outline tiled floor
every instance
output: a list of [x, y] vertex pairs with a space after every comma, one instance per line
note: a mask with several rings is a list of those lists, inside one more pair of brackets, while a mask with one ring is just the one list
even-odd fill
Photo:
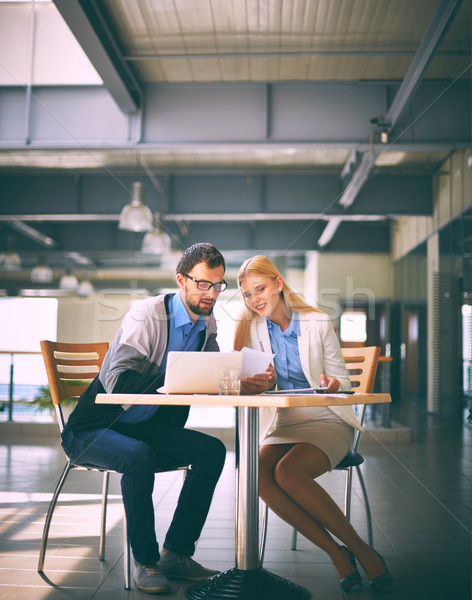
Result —
[[[471, 483], [472, 477], [471, 428], [448, 425], [410, 409], [401, 416], [412, 425], [413, 440], [410, 444], [369, 443], [362, 449], [367, 461], [364, 471], [373, 513], [375, 546], [384, 556], [395, 579], [395, 590], [383, 596], [392, 600], [469, 600], [471, 596]], [[107, 560], [101, 563], [97, 558], [101, 483], [99, 474], [77, 472], [71, 474], [54, 517], [43, 579], [35, 572], [43, 520], [51, 494], [64, 462], [62, 452], [55, 443], [26, 444], [19, 438], [0, 445], [0, 600], [142, 599], [150, 597], [134, 589], [127, 591], [123, 588], [122, 536], [121, 508], [118, 478], [112, 480], [107, 539]], [[299, 550], [290, 551], [291, 528], [271, 514], [265, 564], [266, 569], [306, 587], [317, 600], [343, 599], [334, 569], [325, 555], [303, 538], [299, 538]], [[207, 566], [224, 570], [234, 567], [234, 454], [230, 452], [195, 558]], [[169, 521], [181, 483], [181, 473], [158, 475], [155, 496], [158, 533], [161, 540]], [[361, 534], [365, 533], [365, 519], [356, 483], [352, 519]], [[343, 474], [335, 473], [325, 478], [326, 487], [342, 503]], [[169, 600], [184, 600], [186, 586], [173, 581]], [[362, 591], [349, 594], [354, 599], [372, 598], [365, 578]]]

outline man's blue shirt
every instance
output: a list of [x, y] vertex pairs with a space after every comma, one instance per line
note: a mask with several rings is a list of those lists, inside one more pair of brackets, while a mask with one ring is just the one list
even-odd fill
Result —
[[[201, 316], [194, 325], [189, 316], [181, 297], [180, 293], [176, 293], [174, 297], [169, 299], [168, 343], [166, 351], [158, 370], [158, 374], [164, 373], [167, 361], [167, 356], [169, 351], [197, 351], [200, 344], [200, 334], [206, 327], [205, 319]], [[135, 405], [130, 408], [117, 420], [121, 423], [139, 423], [147, 420], [156, 412], [159, 406], [154, 405]]]
[[206, 325], [204, 318], [200, 317], [194, 325], [189, 316], [181, 297], [180, 293], [176, 293], [174, 297], [170, 299], [169, 306], [169, 310], [170, 318], [168, 322], [168, 346], [158, 371], [159, 374], [165, 371], [167, 359], [167, 355], [169, 351], [194, 351], [198, 350], [200, 337], [199, 333], [205, 329]]

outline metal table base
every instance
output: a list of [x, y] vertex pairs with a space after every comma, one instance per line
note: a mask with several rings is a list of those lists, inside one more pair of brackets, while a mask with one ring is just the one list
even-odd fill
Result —
[[306, 589], [266, 570], [261, 568], [254, 570], [243, 570], [232, 568], [186, 590], [185, 595], [188, 600], [293, 600], [307, 600], [312, 596]]
[[305, 588], [259, 567], [258, 541], [259, 537], [258, 492], [258, 408], [250, 407], [237, 407], [236, 440], [236, 567], [221, 573], [205, 581], [187, 588], [185, 595], [188, 600], [262, 600], [266, 598], [272, 600], [306, 600], [312, 596]]

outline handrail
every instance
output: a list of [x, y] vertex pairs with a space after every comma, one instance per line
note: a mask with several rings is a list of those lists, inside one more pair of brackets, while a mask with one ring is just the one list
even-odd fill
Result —
[[9, 354], [11, 358], [10, 363], [10, 369], [9, 392], [8, 415], [8, 421], [13, 421], [13, 402], [14, 380], [14, 355], [32, 355], [41, 354], [41, 351], [28, 351], [6, 350], [0, 350], [0, 355]]
[[26, 351], [8, 350], [0, 350], [0, 354], [41, 354], [41, 352], [39, 351]]

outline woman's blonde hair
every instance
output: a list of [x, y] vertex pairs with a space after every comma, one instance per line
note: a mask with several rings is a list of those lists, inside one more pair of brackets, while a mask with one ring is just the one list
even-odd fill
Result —
[[[241, 284], [244, 278], [249, 275], [257, 275], [273, 279], [282, 277], [279, 271], [273, 262], [267, 257], [263, 255], [257, 255], [246, 260], [241, 266], [238, 273], [238, 285], [241, 292]], [[245, 306], [241, 314], [235, 332], [234, 347], [237, 351], [249, 344], [251, 322], [258, 314], [248, 307], [243, 294]], [[284, 281], [284, 284], [281, 292], [282, 298], [289, 314], [293, 311], [300, 312], [322, 312], [301, 299]]]

